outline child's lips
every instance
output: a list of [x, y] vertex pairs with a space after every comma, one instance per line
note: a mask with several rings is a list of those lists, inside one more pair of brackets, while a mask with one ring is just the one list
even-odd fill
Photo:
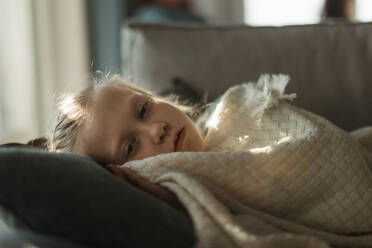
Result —
[[175, 152], [180, 151], [181, 151], [183, 144], [185, 136], [185, 128], [183, 128], [178, 132], [177, 133], [175, 137]]

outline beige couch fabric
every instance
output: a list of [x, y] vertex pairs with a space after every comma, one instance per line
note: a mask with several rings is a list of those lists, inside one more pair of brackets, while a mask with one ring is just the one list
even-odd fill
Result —
[[372, 23], [356, 24], [325, 24], [301, 26], [273, 27], [227, 26], [222, 27], [208, 26], [185, 26], [150, 24], [144, 24], [132, 22], [126, 25], [123, 34], [123, 63], [124, 77], [147, 89], [157, 92], [170, 86], [173, 77], [179, 77], [200, 91], [207, 91], [211, 100], [222, 94], [230, 86], [245, 81], [254, 80], [264, 73], [281, 73], [288, 74], [292, 80], [287, 92], [297, 92], [298, 96], [297, 105], [327, 118], [344, 129], [350, 130], [372, 124], [372, 69]]

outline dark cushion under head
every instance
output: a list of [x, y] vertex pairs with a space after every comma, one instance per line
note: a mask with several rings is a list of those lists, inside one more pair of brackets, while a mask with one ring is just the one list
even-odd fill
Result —
[[191, 222], [186, 215], [154, 197], [115, 177], [89, 158], [72, 154], [60, 154], [28, 149], [12, 148], [1, 148], [0, 153], [0, 206], [11, 211], [17, 218], [21, 222], [34, 231], [51, 236], [64, 238], [91, 247], [191, 247], [195, 241]]

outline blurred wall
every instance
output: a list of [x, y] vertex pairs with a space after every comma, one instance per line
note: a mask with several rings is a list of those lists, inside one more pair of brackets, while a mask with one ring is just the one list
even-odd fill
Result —
[[127, 16], [129, 2], [133, 0], [87, 0], [87, 6], [89, 25], [90, 54], [91, 58], [91, 67], [92, 71], [99, 70], [105, 72], [120, 73], [121, 67], [121, 57], [120, 50], [121, 44], [120, 33], [123, 22]]
[[0, 28], [2, 32], [0, 42], [0, 141], [2, 142], [21, 139], [25, 137], [29, 137], [39, 131], [36, 102], [35, 101], [35, 69], [33, 43], [31, 1], [23, 0], [1, 0], [0, 15]]
[[75, 91], [82, 86], [89, 70], [87, 19], [85, 0], [1, 0], [0, 21], [2, 33], [0, 48], [0, 143], [12, 141], [24, 142], [38, 136], [45, 135], [51, 124], [58, 94]]
[[58, 94], [69, 92], [74, 92], [81, 88], [89, 71], [89, 50], [87, 26], [86, 1], [82, 0], [34, 0], [33, 8], [35, 44], [35, 56], [37, 75], [36, 80], [37, 89], [38, 109], [40, 117], [40, 134], [45, 133], [49, 126], [55, 109], [55, 105]]

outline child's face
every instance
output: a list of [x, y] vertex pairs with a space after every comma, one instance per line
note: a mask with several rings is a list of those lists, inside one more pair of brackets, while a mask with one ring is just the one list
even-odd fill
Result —
[[80, 141], [81, 149], [77, 152], [90, 156], [100, 162], [106, 164], [122, 164], [131, 160], [137, 160], [163, 153], [168, 153], [178, 151], [203, 151], [205, 146], [204, 141], [200, 133], [192, 121], [187, 115], [177, 108], [167, 103], [155, 100], [150, 97], [130, 89], [123, 85], [111, 85], [99, 90], [91, 102], [88, 107], [89, 117], [82, 126], [80, 136]]

